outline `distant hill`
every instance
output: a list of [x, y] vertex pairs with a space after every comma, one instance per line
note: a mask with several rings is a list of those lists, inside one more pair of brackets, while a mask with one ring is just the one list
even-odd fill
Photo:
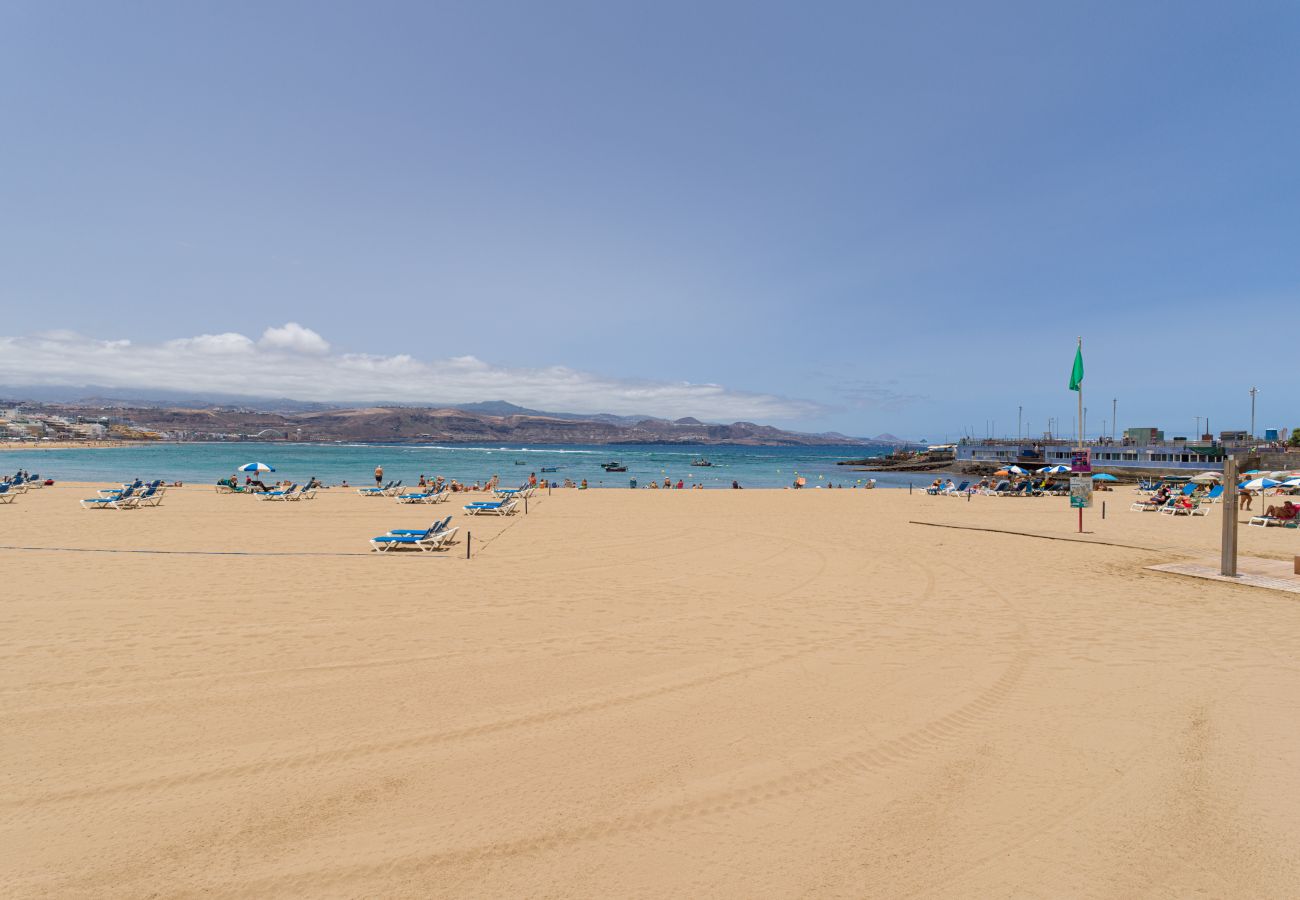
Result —
[[260, 440], [399, 442], [420, 443], [637, 444], [731, 444], [761, 446], [863, 445], [870, 442], [837, 434], [805, 434], [749, 422], [707, 423], [688, 417], [673, 421], [659, 418], [545, 413], [497, 402], [443, 407], [377, 406], [346, 408], [327, 407], [302, 410], [272, 410], [247, 406], [181, 406], [129, 405], [98, 402], [45, 404], [49, 411], [72, 415], [103, 417], [142, 429], [166, 433], [181, 439], [238, 439], [255, 436]]

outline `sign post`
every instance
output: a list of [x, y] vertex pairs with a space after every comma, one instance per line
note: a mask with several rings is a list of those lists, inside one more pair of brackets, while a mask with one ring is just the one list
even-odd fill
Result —
[[1224, 463], [1223, 483], [1224, 489], [1221, 501], [1223, 513], [1222, 517], [1221, 556], [1221, 575], [1232, 577], [1237, 576], [1237, 531], [1238, 527], [1237, 514], [1237, 462], [1234, 457], [1227, 457]]
[[1079, 476], [1071, 476], [1069, 484], [1070, 492], [1070, 506], [1079, 510], [1079, 533], [1083, 532], [1083, 509], [1091, 507], [1093, 502], [1092, 478], [1087, 475]]

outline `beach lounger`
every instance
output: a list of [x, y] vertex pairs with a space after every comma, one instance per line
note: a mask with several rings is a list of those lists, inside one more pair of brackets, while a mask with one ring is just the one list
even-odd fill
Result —
[[951, 490], [945, 489], [942, 493], [947, 496], [955, 496], [964, 495], [968, 490], [970, 486], [970, 481], [962, 481], [959, 485], [955, 485]]
[[510, 501], [498, 502], [475, 503], [463, 507], [467, 515], [491, 515], [500, 516], [513, 515], [518, 504], [517, 500], [508, 500]]
[[1295, 517], [1288, 519], [1280, 518], [1264, 515], [1251, 517], [1248, 522], [1248, 526], [1267, 527], [1273, 527], [1300, 528], [1300, 516]]
[[1170, 503], [1164, 505], [1159, 508], [1160, 514], [1175, 516], [1185, 515], [1189, 516], [1193, 515], [1195, 508], [1195, 504], [1191, 507], [1184, 507]]
[[438, 529], [438, 522], [420, 534], [403, 533], [399, 534], [391, 533], [372, 538], [370, 542], [374, 551], [381, 552], [388, 552], [407, 549], [427, 552], [440, 549], [452, 542], [453, 537], [458, 529], [454, 528]]
[[12, 503], [17, 493], [18, 492], [11, 490], [10, 484], [6, 483], [4, 484], [0, 484], [0, 503]]
[[441, 521], [435, 521], [432, 525], [425, 529], [390, 529], [386, 534], [393, 535], [405, 536], [420, 535], [429, 532], [439, 532], [446, 530], [453, 516], [449, 515]]
[[297, 484], [292, 484], [288, 489], [271, 491], [261, 495], [261, 499], [273, 501], [286, 501], [296, 499]]
[[416, 503], [431, 504], [445, 501], [449, 495], [449, 491], [445, 488], [439, 491], [435, 491], [430, 489], [404, 494], [398, 494], [395, 499], [400, 503]]
[[155, 507], [160, 506], [162, 500], [165, 492], [165, 488], [161, 487], [156, 483], [151, 485], [142, 492], [137, 494], [135, 498], [137, 507], [150, 506]]
[[313, 500], [316, 495], [316, 488], [300, 488], [294, 499], [297, 500]]
[[1220, 502], [1224, 489], [1223, 485], [1215, 485], [1202, 499], [1202, 504], [1210, 504]]
[[391, 480], [388, 484], [381, 487], [365, 488], [359, 488], [357, 491], [358, 494], [364, 496], [386, 496], [385, 492], [398, 483]]
[[134, 489], [130, 489], [118, 495], [83, 499], [79, 502], [84, 509], [111, 509], [120, 510], [137, 508], [137, 498], [134, 493]]

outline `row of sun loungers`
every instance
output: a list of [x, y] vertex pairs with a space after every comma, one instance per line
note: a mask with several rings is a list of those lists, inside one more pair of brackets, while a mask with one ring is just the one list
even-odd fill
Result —
[[395, 529], [371, 539], [372, 548], [377, 552], [394, 552], [404, 550], [414, 550], [424, 552], [443, 549], [452, 543], [459, 528], [450, 527], [451, 515], [440, 521], [436, 521], [426, 529]]
[[467, 515], [483, 515], [504, 516], [513, 515], [518, 507], [518, 501], [512, 500], [505, 501], [494, 501], [473, 503], [463, 507]]
[[315, 498], [316, 492], [315, 488], [305, 488], [294, 484], [285, 489], [279, 489], [257, 494], [262, 500], [273, 501], [291, 501], [310, 500]]
[[[426, 529], [394, 529], [371, 539], [371, 547], [377, 552], [393, 552], [403, 550], [416, 550], [424, 552], [444, 549], [452, 543], [459, 528], [450, 527], [452, 516], [448, 515], [445, 519], [435, 522]], [[504, 516], [514, 515], [518, 508], [519, 501], [512, 498], [503, 500], [474, 502], [463, 507], [466, 515], [477, 516], [485, 515]]]
[[148, 506], [156, 507], [160, 505], [166, 490], [161, 479], [145, 485], [138, 480], [133, 483], [125, 484], [120, 488], [101, 489], [98, 497], [82, 499], [79, 504], [85, 509], [112, 509], [117, 510], [136, 509]]
[[401, 480], [389, 481], [386, 485], [369, 488], [360, 488], [356, 491], [360, 496], [379, 497], [390, 497], [398, 495], [401, 490], [402, 484]]
[[7, 502], [12, 502], [12, 496], [21, 493], [25, 493], [29, 490], [43, 488], [44, 480], [40, 475], [30, 474], [25, 476], [21, 473], [17, 473], [11, 477], [0, 477], [0, 487], [6, 493], [11, 495]]
[[451, 496], [451, 491], [445, 487], [438, 490], [431, 488], [396, 495], [397, 502], [410, 504], [414, 503], [431, 504], [446, 502]]

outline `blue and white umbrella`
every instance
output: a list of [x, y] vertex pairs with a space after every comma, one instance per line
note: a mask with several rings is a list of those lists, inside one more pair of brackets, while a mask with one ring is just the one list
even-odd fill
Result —
[[1266, 489], [1279, 486], [1282, 483], [1270, 478], [1262, 477], [1249, 480], [1238, 485], [1238, 490], [1258, 490], [1262, 491]]
[[1296, 477], [1282, 482], [1282, 486], [1292, 488], [1300, 487], [1300, 477]]
[[1041, 468], [1036, 471], [1040, 474], [1056, 474], [1067, 473], [1071, 471], [1071, 468], [1067, 466], [1058, 464]]
[[274, 467], [261, 462], [252, 462], [239, 467], [235, 471], [250, 473], [275, 472]]
[[1026, 470], [1016, 465], [1010, 465], [1005, 469], [1008, 473], [1020, 475], [1029, 474]]

